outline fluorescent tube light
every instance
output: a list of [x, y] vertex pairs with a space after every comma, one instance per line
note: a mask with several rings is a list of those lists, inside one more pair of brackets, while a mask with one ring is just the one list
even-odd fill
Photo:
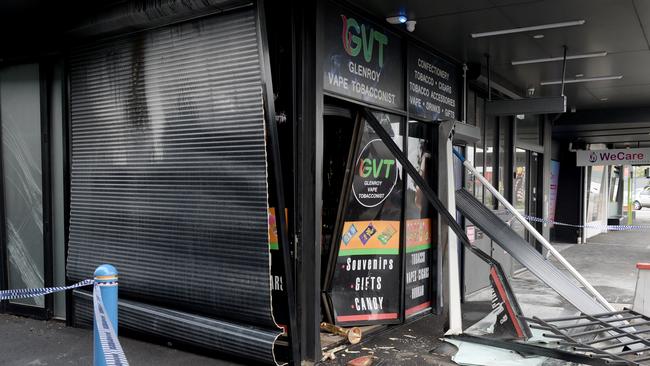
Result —
[[[563, 61], [564, 58], [562, 56], [558, 57], [543, 58], [526, 60], [511, 61], [511, 64], [514, 66], [527, 64], [542, 63], [548, 62]], [[565, 59], [570, 60], [587, 58], [602, 57], [607, 56], [608, 53], [605, 51], [599, 51], [601, 52], [596, 52], [574, 55], [568, 55]]]
[[548, 24], [525, 27], [516, 28], [500, 30], [477, 33], [472, 33], [471, 36], [473, 38], [477, 38], [493, 36], [509, 34], [525, 32], [549, 29], [582, 25], [587, 22], [584, 20], [573, 20], [575, 21], [570, 21]]
[[[613, 76], [605, 76], [585, 78], [575, 79], [570, 79], [564, 80], [565, 84], [574, 83], [589, 82], [596, 81], [615, 80], [622, 79], [624, 75], [615, 75]], [[539, 84], [543, 86], [546, 85], [555, 85], [563, 83], [561, 80], [554, 80], [552, 81], [543, 81]]]

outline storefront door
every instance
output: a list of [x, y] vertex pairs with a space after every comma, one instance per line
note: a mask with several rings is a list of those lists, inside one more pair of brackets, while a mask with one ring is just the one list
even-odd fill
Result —
[[[538, 200], [540, 163], [542, 161], [541, 156], [538, 152], [517, 148], [515, 154], [515, 165], [514, 170], [513, 193], [514, 207], [523, 215], [539, 217], [540, 216]], [[513, 219], [511, 223], [514, 230], [531, 243], [531, 245], [537, 246], [536, 241], [517, 219]], [[517, 270], [523, 267], [516, 261], [513, 264], [513, 270]], [[537, 230], [542, 230], [538, 223], [533, 223]]]
[[[349, 117], [342, 109], [334, 107], [331, 114], [325, 116], [323, 204], [323, 229], [328, 263], [324, 279], [325, 298], [328, 321], [342, 325], [395, 324], [402, 321], [401, 306], [401, 294], [403, 207], [403, 178], [401, 168], [383, 143], [354, 106], [349, 106]], [[396, 143], [402, 147], [403, 135], [400, 131], [404, 118], [381, 113], [377, 113], [383, 125], [393, 136]]]
[[[41, 71], [38, 63], [7, 66], [0, 70], [0, 121], [2, 129], [2, 197], [4, 210], [2, 214], [2, 249], [0, 254], [2, 270], [2, 289], [40, 288], [50, 285], [51, 279], [50, 273], [51, 249], [49, 237], [49, 206], [46, 202], [48, 190], [47, 175], [47, 121], [42, 102], [43, 92], [40, 77]], [[29, 315], [41, 318], [48, 318], [53, 304], [50, 296], [24, 299], [10, 300], [4, 309], [10, 312]]]
[[[433, 210], [420, 191], [410, 179], [405, 182], [402, 167], [355, 107], [326, 106], [324, 119], [323, 190], [323, 261], [328, 264], [324, 273], [324, 306], [326, 320], [343, 325], [395, 324], [432, 308], [435, 290], [433, 284], [435, 249], [433, 242]], [[419, 168], [419, 173], [429, 181], [433, 175], [433, 124], [411, 121], [408, 125], [408, 139], [404, 138], [405, 122], [403, 117], [379, 112], [373, 113], [396, 144], [406, 150], [411, 164]]]

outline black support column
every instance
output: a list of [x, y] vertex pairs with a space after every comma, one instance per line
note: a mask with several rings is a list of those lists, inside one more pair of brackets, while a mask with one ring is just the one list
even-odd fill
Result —
[[320, 360], [321, 354], [319, 322], [321, 318], [320, 309], [321, 235], [323, 127], [323, 106], [321, 62], [317, 45], [322, 44], [318, 30], [320, 26], [321, 2], [296, 2], [293, 8], [294, 37], [295, 41], [295, 79], [296, 131], [295, 185], [296, 189], [296, 239], [297, 317], [300, 324], [300, 345], [301, 359], [310, 363]]

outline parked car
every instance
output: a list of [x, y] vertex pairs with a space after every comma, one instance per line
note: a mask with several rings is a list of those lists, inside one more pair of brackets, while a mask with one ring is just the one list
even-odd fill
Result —
[[635, 194], [635, 199], [633, 203], [633, 206], [635, 210], [640, 210], [644, 207], [650, 207], [650, 186], [645, 186], [639, 193]]

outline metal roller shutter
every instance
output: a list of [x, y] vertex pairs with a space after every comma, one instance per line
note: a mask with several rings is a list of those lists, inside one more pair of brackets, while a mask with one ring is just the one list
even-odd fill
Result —
[[[132, 305], [119, 310], [125, 317], [121, 325], [143, 332], [151, 332], [174, 339], [180, 337], [173, 329], [190, 329], [192, 322], [202, 318], [227, 323], [240, 328], [240, 332], [215, 332], [208, 346], [200, 332], [183, 332], [183, 340], [241, 356], [272, 362], [272, 342], [280, 333], [272, 317], [269, 269], [267, 166], [258, 21], [253, 8], [142, 32], [76, 49], [70, 57], [71, 179], [69, 237], [67, 273], [71, 281], [88, 278], [99, 263], [112, 263], [120, 270], [120, 295]], [[155, 329], [145, 326], [156, 312], [175, 315], [166, 317], [166, 324]], [[88, 314], [82, 292], [77, 292], [77, 314]], [[263, 354], [250, 354], [250, 345], [257, 342]]]

